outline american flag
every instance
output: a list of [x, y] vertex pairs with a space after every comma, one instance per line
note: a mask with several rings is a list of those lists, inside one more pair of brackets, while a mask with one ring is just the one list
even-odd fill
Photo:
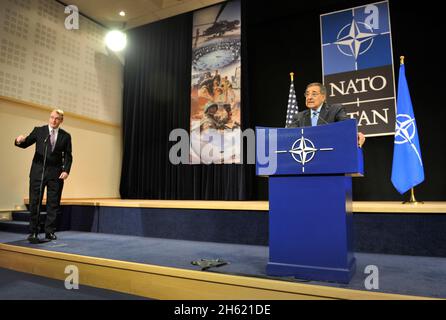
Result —
[[286, 123], [285, 127], [287, 128], [291, 124], [293, 117], [293, 116], [297, 115], [298, 111], [298, 106], [294, 87], [293, 78], [291, 81], [289, 95], [288, 105], [287, 110]]

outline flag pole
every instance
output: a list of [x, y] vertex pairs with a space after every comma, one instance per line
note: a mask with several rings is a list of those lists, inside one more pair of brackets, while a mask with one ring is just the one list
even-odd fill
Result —
[[[411, 195], [409, 201], [404, 201], [403, 204], [422, 204], [425, 202], [419, 201], [417, 201], [415, 197], [415, 192], [413, 186], [411, 189]], [[404, 56], [400, 56], [400, 64], [403, 65], [404, 63]]]
[[415, 197], [415, 195], [414, 188], [411, 188], [411, 193], [410, 200], [408, 201], [404, 201], [403, 204], [410, 204], [415, 205], [420, 204], [424, 204], [424, 202], [422, 201], [417, 201]]

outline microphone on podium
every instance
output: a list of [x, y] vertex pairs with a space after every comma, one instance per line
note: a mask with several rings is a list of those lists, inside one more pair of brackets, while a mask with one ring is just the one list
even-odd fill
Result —
[[318, 112], [318, 119], [321, 119], [325, 124], [329, 124], [320, 114], [320, 112]]

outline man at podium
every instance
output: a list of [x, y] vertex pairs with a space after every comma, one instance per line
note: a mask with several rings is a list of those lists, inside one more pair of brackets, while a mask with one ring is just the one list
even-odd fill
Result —
[[[304, 94], [305, 98], [305, 102], [308, 109], [297, 113], [292, 120], [292, 123], [287, 127], [298, 127], [313, 126], [346, 120], [346, 119], [350, 119], [347, 114], [343, 106], [340, 104], [327, 105], [326, 100], [326, 94], [327, 90], [323, 84], [315, 82], [308, 84]], [[358, 146], [361, 148], [365, 141], [364, 133], [358, 132]]]
[[[270, 276], [291, 276], [300, 279], [349, 283], [356, 270], [356, 259], [354, 255], [352, 201], [352, 177], [364, 175], [362, 150], [356, 146], [364, 144], [364, 136], [358, 133], [356, 120], [350, 119], [342, 105], [330, 105], [326, 103], [327, 90], [321, 83], [312, 83], [307, 86], [305, 93], [307, 110], [297, 113], [286, 128], [258, 128], [256, 138], [258, 149], [276, 147], [274, 170], [270, 170], [270, 163], [266, 161], [256, 161], [257, 175], [268, 175], [269, 207], [269, 260], [266, 266], [266, 273]], [[316, 191], [324, 190], [323, 197]], [[271, 136], [269, 130], [274, 130]], [[268, 165], [268, 170], [263, 170]]]

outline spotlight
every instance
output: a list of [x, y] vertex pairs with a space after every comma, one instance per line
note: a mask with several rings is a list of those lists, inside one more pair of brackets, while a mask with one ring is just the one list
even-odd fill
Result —
[[125, 33], [122, 32], [117, 30], [113, 30], [113, 31], [108, 32], [105, 38], [105, 40], [107, 47], [113, 51], [121, 51], [126, 47], [127, 41]]

